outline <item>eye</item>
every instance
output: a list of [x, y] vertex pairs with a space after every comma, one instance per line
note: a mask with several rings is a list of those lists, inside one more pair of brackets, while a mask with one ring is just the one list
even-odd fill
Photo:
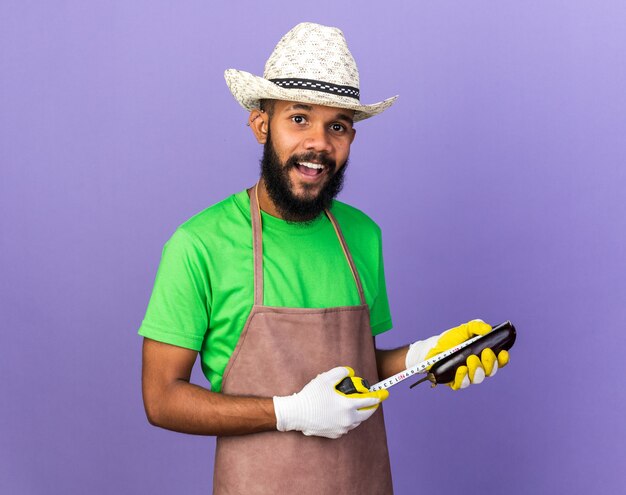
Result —
[[332, 125], [331, 123], [331, 129], [335, 132], [342, 132], [346, 131], [346, 126], [342, 125], [344, 124], [337, 123], [333, 123]]
[[295, 123], [299, 125], [306, 123], [306, 119], [304, 116], [300, 115], [295, 115], [291, 117], [291, 120]]

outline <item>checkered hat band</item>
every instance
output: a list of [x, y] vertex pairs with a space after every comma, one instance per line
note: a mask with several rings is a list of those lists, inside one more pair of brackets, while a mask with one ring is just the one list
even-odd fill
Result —
[[359, 89], [354, 87], [337, 85], [321, 81], [307, 79], [285, 78], [279, 79], [270, 79], [270, 81], [281, 87], [289, 89], [306, 89], [343, 96], [349, 97], [359, 101], [360, 95]]

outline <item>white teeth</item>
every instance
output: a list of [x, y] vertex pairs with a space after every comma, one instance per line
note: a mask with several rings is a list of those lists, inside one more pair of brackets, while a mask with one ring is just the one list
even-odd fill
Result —
[[323, 165], [309, 162], [300, 162], [299, 164], [308, 168], [317, 169], [322, 169], [324, 168]]

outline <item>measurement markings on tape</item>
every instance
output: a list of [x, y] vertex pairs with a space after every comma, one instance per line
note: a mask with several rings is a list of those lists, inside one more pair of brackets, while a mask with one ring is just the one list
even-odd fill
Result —
[[388, 378], [373, 385], [368, 389], [371, 391], [375, 391], [388, 388], [416, 374], [421, 373], [434, 364], [464, 348], [483, 337], [483, 335], [479, 335], [464, 342], [454, 347], [432, 357], [412, 367], [402, 371]]

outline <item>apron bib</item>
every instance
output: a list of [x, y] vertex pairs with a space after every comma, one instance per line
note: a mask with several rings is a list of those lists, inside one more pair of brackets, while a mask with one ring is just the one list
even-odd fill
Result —
[[[222, 390], [224, 394], [267, 397], [290, 395], [299, 391], [320, 373], [337, 366], [351, 366], [357, 374], [372, 383], [379, 382], [367, 305], [359, 275], [339, 226], [331, 212], [326, 209], [326, 214], [333, 225], [355, 280], [361, 305], [317, 309], [305, 308], [271, 307], [263, 305], [263, 264], [261, 219], [256, 185], [250, 199], [254, 256], [254, 304], [223, 377]], [[382, 405], [368, 420], [338, 439], [306, 436], [299, 432], [281, 432], [275, 431], [217, 438], [214, 477], [214, 494], [329, 495], [357, 494], [385, 495], [393, 492]]]

